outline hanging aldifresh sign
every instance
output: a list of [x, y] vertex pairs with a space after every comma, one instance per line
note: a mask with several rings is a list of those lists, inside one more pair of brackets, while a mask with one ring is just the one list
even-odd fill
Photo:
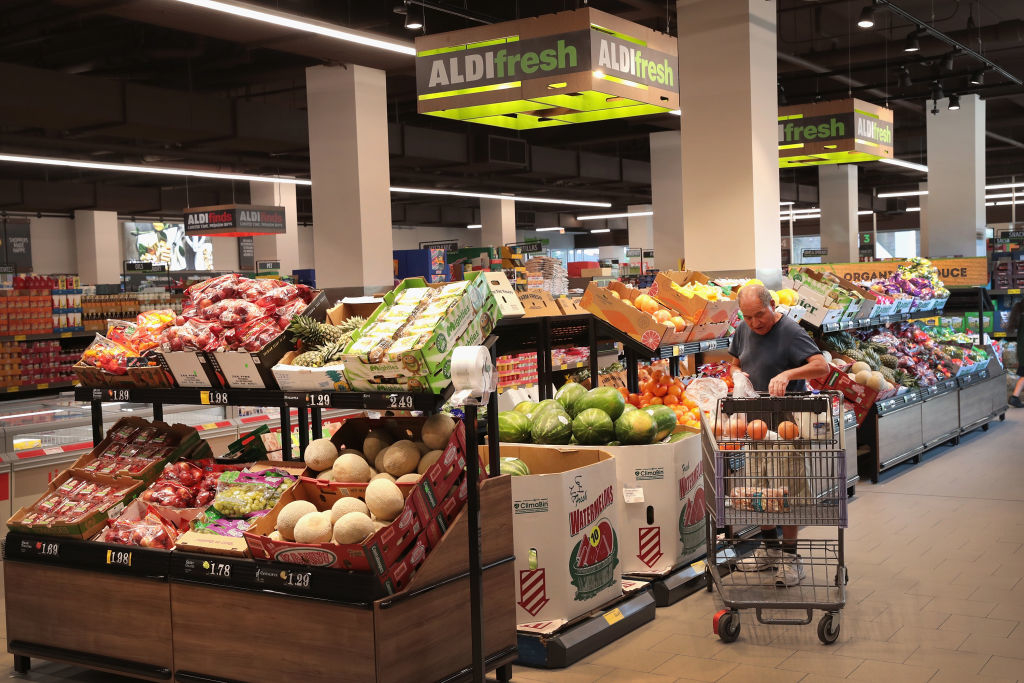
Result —
[[779, 167], [850, 163], [893, 158], [893, 110], [856, 99], [846, 99], [780, 107], [778, 114]]

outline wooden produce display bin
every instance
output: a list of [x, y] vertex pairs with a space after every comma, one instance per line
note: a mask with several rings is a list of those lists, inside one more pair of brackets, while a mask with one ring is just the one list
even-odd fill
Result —
[[[367, 603], [341, 602], [300, 596], [308, 567], [293, 566], [299, 588], [286, 595], [271, 591], [226, 589], [210, 583], [172, 579], [170, 583], [174, 663], [178, 680], [226, 680], [253, 683], [277, 683], [290, 675], [309, 683], [343, 682], [364, 683], [370, 681], [403, 683], [444, 679], [471, 666], [468, 536], [468, 511], [465, 507], [428, 556], [405, 591]], [[510, 476], [499, 476], [481, 482], [481, 516], [483, 567], [484, 653], [491, 667], [512, 661], [516, 646], [511, 491]]]

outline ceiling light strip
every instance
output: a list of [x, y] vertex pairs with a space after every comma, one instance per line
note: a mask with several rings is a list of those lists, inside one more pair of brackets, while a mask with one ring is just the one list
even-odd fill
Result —
[[415, 56], [416, 50], [412, 43], [387, 40], [365, 33], [310, 19], [301, 18], [295, 15], [228, 0], [173, 0], [180, 3], [224, 13], [264, 23], [314, 34], [411, 56]]
[[880, 193], [876, 196], [879, 198], [892, 198], [916, 196], [921, 196], [928, 195], [928, 190], [914, 190], [912, 191], [905, 191]]
[[592, 233], [590, 234], [608, 233], [612, 231], [608, 228], [603, 228], [605, 229], [596, 229], [589, 231]]
[[880, 162], [903, 167], [927, 173], [929, 168], [925, 165], [898, 159], [883, 158], [878, 160]]
[[629, 212], [605, 214], [576, 216], [576, 219], [581, 221], [590, 220], [607, 219], [622, 218], [635, 217], [654, 216], [654, 211], [641, 211], [639, 212]]
[[402, 193], [434, 195], [495, 199], [508, 199], [516, 202], [533, 203], [559, 204], [605, 208], [610, 208], [611, 204], [607, 202], [595, 202], [589, 201], [525, 196], [470, 192], [424, 188], [398, 187], [394, 186], [390, 188], [391, 192]]

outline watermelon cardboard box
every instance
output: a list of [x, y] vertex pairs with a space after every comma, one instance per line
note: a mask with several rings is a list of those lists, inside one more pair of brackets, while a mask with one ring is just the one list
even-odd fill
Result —
[[598, 448], [613, 455], [617, 479], [617, 494], [622, 496], [619, 545], [623, 573], [658, 576], [684, 563], [690, 563], [706, 551], [705, 512], [700, 437], [695, 433], [689, 433], [676, 442], [634, 446], [611, 446]]
[[516, 623], [550, 622], [551, 631], [621, 596], [622, 592], [619, 531], [621, 506], [612, 456], [603, 450], [560, 447], [502, 444], [501, 457], [521, 459], [532, 474], [511, 477], [516, 580]]

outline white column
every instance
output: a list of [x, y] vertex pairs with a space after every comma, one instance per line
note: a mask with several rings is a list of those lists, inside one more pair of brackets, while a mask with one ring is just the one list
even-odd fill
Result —
[[232, 271], [236, 272], [240, 270], [238, 251], [238, 238], [232, 237], [212, 237], [211, 240], [213, 247], [213, 269], [219, 271]]
[[[510, 199], [495, 199], [481, 198], [480, 203], [480, 209], [482, 229], [480, 230], [481, 246], [499, 246], [516, 242], [515, 209], [515, 202]], [[543, 227], [554, 227], [552, 226], [539, 226]]]
[[821, 210], [820, 229], [821, 248], [828, 249], [828, 255], [821, 257], [822, 262], [840, 263], [858, 261], [858, 238], [859, 226], [857, 201], [858, 183], [856, 164], [819, 165], [819, 205]]
[[123, 258], [117, 213], [112, 211], [75, 210], [74, 216], [77, 252], [77, 269], [83, 284], [119, 284]]
[[680, 133], [676, 131], [667, 131], [650, 134], [651, 191], [654, 214], [652, 218], [652, 243], [654, 251], [654, 268], [661, 270], [677, 270], [684, 255], [683, 245], [682, 174]]
[[680, 82], [682, 182], [682, 218], [687, 268], [756, 276], [768, 284], [780, 283], [781, 251], [777, 138], [777, 60], [776, 3], [763, 0], [677, 0]]
[[285, 233], [274, 235], [255, 236], [254, 245], [258, 259], [278, 260], [281, 264], [280, 273], [289, 276], [293, 270], [301, 268], [300, 262], [296, 194], [296, 186], [292, 184], [257, 182], [250, 182], [250, 204], [261, 206], [279, 206], [285, 208]]
[[318, 287], [348, 287], [373, 292], [392, 287], [393, 281], [391, 212], [387, 125], [386, 81], [384, 71], [349, 64], [342, 66], [314, 66], [306, 69], [313, 212], [316, 280]]
[[[628, 237], [629, 241], [628, 246], [633, 248], [650, 249], [654, 249], [653, 236], [653, 216], [631, 216], [627, 218]], [[653, 205], [631, 205], [627, 207], [627, 213], [640, 213], [653, 211]]]
[[921, 235], [921, 252], [924, 257], [967, 256], [984, 255], [984, 250], [979, 251], [976, 233], [984, 231], [986, 215], [985, 198], [985, 133], [986, 103], [977, 95], [960, 96], [960, 110], [948, 110], [948, 99], [942, 99], [937, 102], [938, 114], [927, 114], [928, 208], [929, 213]]

